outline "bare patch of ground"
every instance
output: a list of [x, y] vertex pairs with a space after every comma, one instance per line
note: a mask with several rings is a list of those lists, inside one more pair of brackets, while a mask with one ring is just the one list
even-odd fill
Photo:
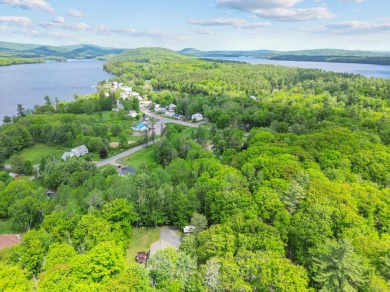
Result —
[[[119, 146], [119, 142], [110, 142], [109, 145], [111, 148], [117, 148]], [[129, 140], [128, 143], [129, 145], [134, 143], [137, 141], [133, 141]]]

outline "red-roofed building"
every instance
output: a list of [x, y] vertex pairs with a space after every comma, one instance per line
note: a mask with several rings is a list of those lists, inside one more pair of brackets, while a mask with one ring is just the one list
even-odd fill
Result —
[[21, 242], [21, 238], [19, 234], [0, 234], [0, 250], [6, 248], [7, 248], [20, 243]]

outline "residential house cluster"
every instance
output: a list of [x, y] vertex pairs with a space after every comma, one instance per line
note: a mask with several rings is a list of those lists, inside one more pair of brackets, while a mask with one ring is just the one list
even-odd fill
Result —
[[[155, 104], [155, 105], [154, 109], [155, 113], [164, 115], [171, 118], [183, 120], [185, 119], [185, 117], [175, 112], [176, 106], [175, 104], [170, 104], [170, 105], [166, 107], [162, 107], [158, 104]], [[199, 113], [196, 113], [191, 116], [191, 120], [194, 121], [200, 121], [204, 119], [203, 115]]]
[[[124, 83], [112, 82], [105, 85], [105, 88], [111, 92], [119, 92], [121, 98], [117, 100], [117, 104], [115, 108], [113, 108], [113, 111], [118, 111], [122, 109], [123, 109], [122, 99], [123, 100], [135, 98], [142, 102], [143, 98], [138, 92], [133, 91], [132, 87], [124, 85]], [[105, 96], [109, 97], [109, 92], [105, 92]]]
[[123, 84], [125, 83], [112, 82], [105, 85], [105, 88], [109, 90], [110, 92], [114, 92], [116, 91], [120, 93], [120, 97], [123, 99], [136, 98], [141, 101], [143, 100], [143, 97], [137, 92], [133, 91], [131, 86], [127, 86]]
[[176, 119], [184, 120], [184, 116], [181, 115], [175, 112], [176, 105], [174, 104], [170, 104], [170, 105], [166, 107], [162, 107], [158, 104], [155, 104], [155, 108], [154, 111], [159, 114], [162, 114], [168, 117]]
[[144, 116], [140, 121], [140, 123], [131, 129], [135, 130], [133, 131], [141, 132], [148, 131], [146, 130], [152, 129], [152, 125], [148, 116]]

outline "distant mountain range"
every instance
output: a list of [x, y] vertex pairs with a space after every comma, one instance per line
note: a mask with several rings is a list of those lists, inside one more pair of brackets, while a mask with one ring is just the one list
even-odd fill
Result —
[[178, 52], [181, 54], [203, 58], [222, 57], [251, 57], [275, 60], [303, 61], [324, 62], [347, 63], [360, 63], [367, 64], [390, 65], [390, 52], [380, 52], [349, 50], [327, 49], [304, 50], [296, 51], [276, 51], [266, 50], [244, 51], [202, 51], [191, 48], [187, 48]]
[[60, 58], [69, 59], [82, 59], [103, 58], [121, 53], [125, 49], [111, 48], [107, 48], [91, 45], [84, 44], [80, 45], [64, 46], [47, 46], [28, 44], [22, 44], [6, 42], [0, 42], [0, 57], [21, 58], [47, 58], [62, 59]]
[[[187, 48], [178, 52], [181, 54], [200, 58], [227, 57], [238, 57], [242, 56], [275, 60], [305, 61], [324, 62], [349, 63], [356, 63], [386, 65], [390, 65], [390, 52], [378, 52], [350, 50], [326, 49], [291, 51], [257, 50], [245, 51], [231, 51], [225, 50], [207, 51], [203, 51], [192, 48]], [[85, 44], [65, 46], [52, 46], [4, 42], [0, 41], [0, 66], [2, 60], [9, 58], [24, 60], [27, 64], [29, 59], [42, 62], [46, 59], [64, 60], [69, 59], [107, 59], [124, 51], [125, 49], [103, 47]]]

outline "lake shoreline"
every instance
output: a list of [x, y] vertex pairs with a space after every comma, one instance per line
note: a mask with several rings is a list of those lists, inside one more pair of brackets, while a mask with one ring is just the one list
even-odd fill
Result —
[[390, 65], [359, 64], [355, 63], [347, 63], [325, 62], [294, 61], [274, 60], [251, 57], [208, 57], [204, 59], [211, 59], [233, 61], [243, 62], [248, 63], [254, 65], [275, 65], [300, 68], [307, 69], [317, 69], [332, 72], [338, 73], [355, 74], [361, 75], [368, 78], [377, 78], [390, 79]]
[[112, 78], [112, 75], [105, 71], [103, 67], [104, 61], [92, 59], [70, 59], [66, 62], [60, 62], [53, 60], [49, 60], [44, 63], [25, 64], [21, 64], [17, 66], [4, 66], [0, 67], [0, 97], [2, 105], [0, 108], [0, 123], [1, 125], [4, 117], [16, 115], [17, 104], [22, 104], [25, 109], [33, 109], [35, 105], [43, 105], [45, 95], [50, 96], [53, 100], [57, 97], [60, 101], [72, 101], [74, 94], [85, 95], [96, 92], [96, 86], [100, 81]]

